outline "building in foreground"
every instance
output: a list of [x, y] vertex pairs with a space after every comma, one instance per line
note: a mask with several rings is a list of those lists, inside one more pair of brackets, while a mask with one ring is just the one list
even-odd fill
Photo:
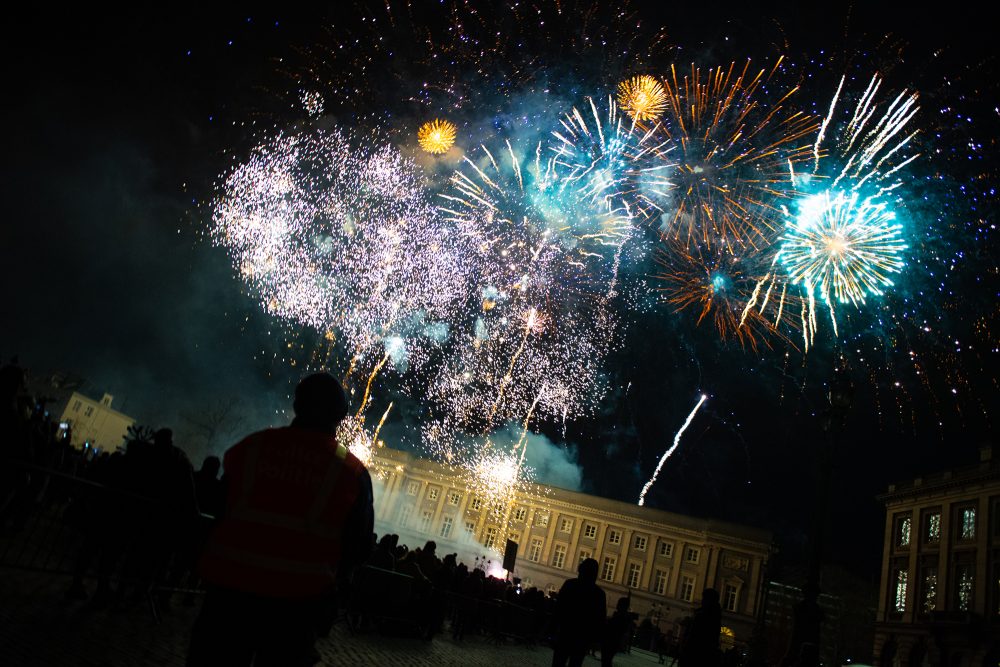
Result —
[[993, 458], [991, 448], [982, 448], [979, 465], [918, 478], [904, 484], [892, 485], [880, 498], [887, 507], [880, 592], [874, 649], [880, 665], [995, 666], [1000, 663], [1000, 462]]
[[476, 554], [485, 554], [501, 578], [500, 555], [508, 538], [518, 544], [515, 575], [526, 585], [553, 592], [567, 579], [575, 577], [578, 563], [589, 556], [599, 562], [599, 583], [606, 592], [609, 608], [613, 608], [618, 598], [631, 594], [632, 609], [668, 633], [699, 605], [703, 589], [710, 587], [719, 590], [723, 611], [724, 634], [740, 641], [749, 641], [757, 617], [765, 571], [773, 546], [770, 532], [725, 522], [695, 518], [567, 490], [532, 485], [515, 496], [509, 507], [503, 507], [499, 518], [486, 507], [487, 500], [474, 494], [455, 470], [393, 449], [379, 449], [369, 466], [375, 478], [382, 481], [376, 490], [376, 532], [396, 532], [411, 548], [435, 539], [439, 555], [455, 551], [468, 563]]
[[104, 451], [114, 451], [123, 444], [129, 427], [135, 423], [134, 419], [112, 408], [113, 395], [105, 393], [100, 401], [90, 398], [79, 392], [73, 391], [59, 420], [71, 429], [71, 442], [75, 447], [82, 448], [87, 446]]

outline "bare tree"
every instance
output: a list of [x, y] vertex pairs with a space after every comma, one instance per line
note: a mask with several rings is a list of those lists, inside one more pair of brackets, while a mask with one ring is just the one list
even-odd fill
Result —
[[238, 397], [219, 398], [197, 410], [182, 413], [181, 417], [187, 425], [187, 444], [190, 452], [202, 454], [201, 458], [216, 452], [217, 447], [232, 444], [247, 419], [244, 402]]

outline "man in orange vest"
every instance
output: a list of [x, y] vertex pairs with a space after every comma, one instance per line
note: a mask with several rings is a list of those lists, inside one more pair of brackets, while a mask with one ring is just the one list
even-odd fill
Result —
[[373, 526], [372, 480], [363, 464], [335, 439], [335, 429], [348, 412], [346, 398], [339, 382], [326, 372], [305, 377], [296, 388], [294, 406], [295, 418], [290, 426], [251, 434], [224, 454], [226, 492], [225, 511], [215, 528], [200, 563], [200, 572], [209, 589], [194, 629], [188, 659], [189, 667], [214, 666], [296, 667], [315, 664], [318, 657], [314, 649], [315, 631], [339, 579], [369, 556]]

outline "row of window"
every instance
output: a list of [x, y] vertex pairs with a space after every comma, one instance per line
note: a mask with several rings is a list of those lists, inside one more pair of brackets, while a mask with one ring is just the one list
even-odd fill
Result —
[[[73, 412], [79, 412], [82, 405], [82, 401], [78, 400], [74, 402], [72, 409]], [[94, 408], [91, 406], [87, 406], [85, 412], [84, 416], [89, 417], [93, 415]]]
[[[610, 527], [607, 532], [607, 543], [620, 546], [623, 536], [623, 530]], [[700, 560], [700, 548], [690, 546], [685, 549], [685, 563], [698, 564]], [[673, 543], [660, 539], [658, 547], [658, 556], [673, 557]], [[631, 548], [636, 551], [646, 551], [648, 538], [643, 535], [634, 535]], [[582, 537], [586, 539], [596, 539], [598, 527], [595, 523], [584, 523]], [[574, 525], [574, 519], [569, 517], [560, 517], [560, 532], [571, 533]], [[513, 521], [524, 522], [527, 517], [527, 507], [517, 506], [512, 514]], [[549, 512], [537, 512], [535, 518], [535, 526], [548, 527]], [[412, 480], [407, 483], [406, 491], [408, 496], [415, 496], [419, 494], [420, 481]], [[447, 497], [448, 505], [457, 506], [461, 503], [461, 493], [452, 490]], [[428, 487], [427, 496], [428, 500], [437, 500], [440, 496], [440, 487]], [[474, 496], [470, 502], [470, 510], [479, 511], [482, 507], [482, 500]], [[423, 531], [429, 530], [429, 526], [420, 526]], [[401, 524], [405, 528], [409, 524]]]
[[[684, 574], [681, 579], [679, 590], [679, 599], [688, 602], [692, 601], [696, 583], [696, 576]], [[630, 561], [625, 584], [630, 588], [640, 588], [643, 564]], [[735, 612], [737, 609], [739, 588], [728, 583], [724, 588], [723, 603], [726, 610]], [[605, 556], [603, 561], [599, 577], [610, 582], [614, 580], [617, 564], [617, 556]], [[651, 591], [659, 595], [665, 595], [669, 572], [662, 569], [656, 569]], [[550, 565], [558, 569], [564, 569], [566, 564], [567, 548], [566, 544], [555, 544]], [[544, 542], [541, 538], [533, 538], [526, 553], [527, 560], [536, 563], [540, 562]], [[487, 548], [493, 548], [496, 544], [498, 528], [489, 526], [484, 533], [484, 543]], [[442, 521], [440, 536], [446, 539], [452, 535], [454, 522], [452, 516], [445, 516]], [[431, 512], [424, 511], [421, 518], [421, 529], [428, 530], [431, 520]], [[584, 548], [580, 550], [578, 563], [593, 556], [592, 550]], [[403, 510], [400, 516], [401, 527], [408, 525], [410, 512]], [[475, 523], [470, 521], [465, 524], [466, 531], [471, 534], [475, 529]], [[518, 536], [512, 533], [511, 538]]]
[[[960, 541], [970, 541], [976, 539], [976, 506], [965, 506], [957, 508], [955, 515], [955, 538]], [[941, 539], [941, 510], [925, 511], [922, 516], [922, 540], [924, 544], [938, 544]], [[895, 523], [895, 536], [894, 543], [897, 548], [907, 548], [911, 545], [912, 529], [912, 517], [908, 514], [897, 517]]]
[[[971, 611], [973, 602], [974, 582], [974, 566], [970, 563], [958, 563], [954, 568], [951, 608], [960, 611]], [[921, 569], [918, 584], [917, 601], [919, 612], [928, 613], [938, 610], [938, 568], [929, 566]], [[893, 611], [902, 613], [908, 610], [910, 577], [908, 569], [896, 568], [892, 582]]]

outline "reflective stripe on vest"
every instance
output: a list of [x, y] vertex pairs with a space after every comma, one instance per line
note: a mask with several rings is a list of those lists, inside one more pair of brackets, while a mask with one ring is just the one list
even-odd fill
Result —
[[[303, 598], [321, 594], [334, 584], [341, 555], [345, 529], [360, 488], [359, 476], [365, 470], [344, 446], [330, 438], [282, 428], [254, 434], [238, 444], [237, 456], [227, 461], [233, 467], [227, 502], [227, 511], [214, 530], [199, 567], [204, 579], [211, 584], [260, 595], [289, 598]], [[275, 470], [289, 473], [275, 475]]]
[[217, 543], [209, 544], [208, 549], [212, 554], [237, 563], [274, 571], [298, 574], [329, 576], [333, 573], [332, 568], [327, 564], [287, 559], [271, 556], [266, 556], [228, 547]]
[[293, 516], [277, 512], [254, 509], [249, 506], [258, 469], [260, 440], [249, 443], [244, 466], [244, 476], [241, 492], [230, 513], [231, 519], [301, 532], [327, 539], [335, 540], [340, 537], [340, 529], [327, 526], [320, 521], [326, 509], [333, 491], [346, 466], [345, 461], [348, 451], [346, 447], [338, 443], [334, 459], [328, 466], [322, 482], [317, 490], [315, 500], [304, 517]]

